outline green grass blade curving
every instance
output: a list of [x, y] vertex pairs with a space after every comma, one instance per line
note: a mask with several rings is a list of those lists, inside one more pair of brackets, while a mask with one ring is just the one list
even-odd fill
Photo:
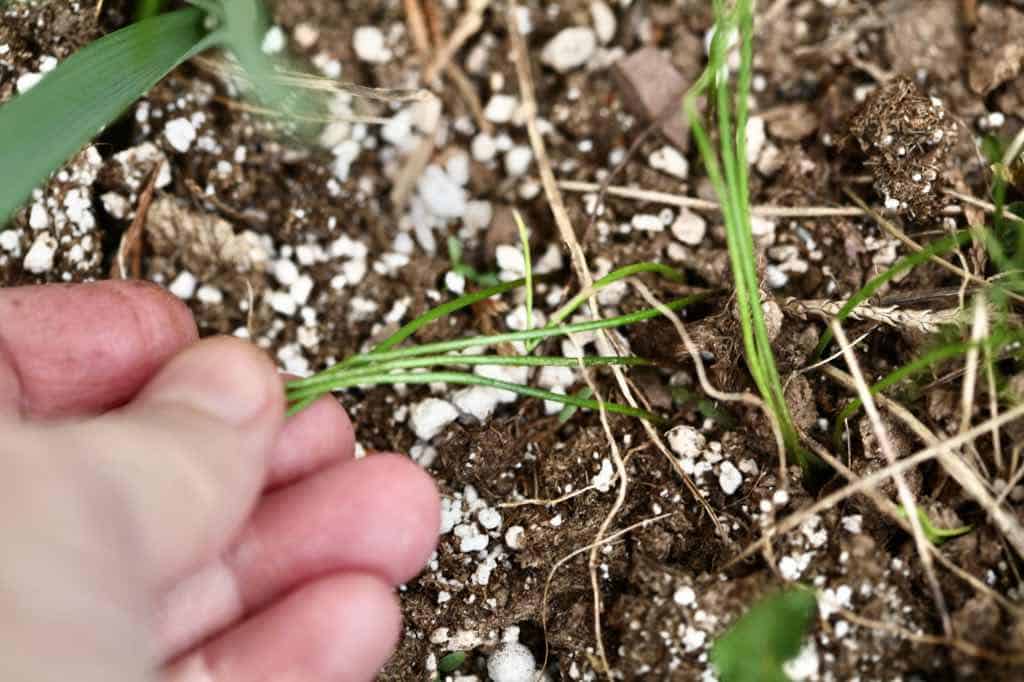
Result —
[[354, 377], [376, 374], [397, 370], [421, 369], [442, 366], [450, 368], [461, 366], [514, 366], [539, 367], [550, 366], [577, 367], [581, 364], [586, 367], [615, 365], [622, 366], [650, 366], [651, 362], [642, 358], [631, 356], [587, 356], [579, 359], [556, 356], [511, 356], [489, 355], [466, 355], [446, 354], [442, 355], [418, 356], [354, 367], [331, 376], [323, 377], [311, 377], [290, 382], [287, 387], [288, 396], [308, 395], [311, 390], [320, 389], [324, 392], [331, 390], [331, 386], [340, 379], [348, 380]]
[[190, 8], [138, 22], [101, 38], [77, 51], [27, 92], [0, 106], [0, 225], [4, 224], [28, 198], [34, 189], [175, 67], [204, 48], [203, 12]]
[[[835, 319], [842, 323], [856, 307], [871, 297], [878, 289], [897, 275], [910, 270], [928, 261], [934, 256], [942, 255], [969, 241], [971, 237], [970, 230], [964, 230], [927, 244], [920, 250], [902, 258], [886, 270], [873, 278], [848, 300], [837, 313]], [[832, 333], [829, 327], [822, 336], [814, 353], [814, 358], [820, 358], [821, 354], [828, 345], [832, 338]]]
[[[411, 384], [438, 383], [485, 386], [511, 391], [521, 396], [541, 399], [598, 411], [602, 404], [597, 401], [552, 392], [528, 386], [497, 380], [468, 373], [448, 371], [417, 373], [391, 373], [359, 376], [348, 379], [339, 377], [332, 390], [386, 384]], [[636, 417], [659, 423], [664, 421], [661, 417], [641, 409], [615, 403], [604, 402], [603, 407], [607, 412]], [[310, 397], [303, 394], [295, 394], [292, 399], [301, 401]], [[289, 413], [295, 413], [293, 408]]]

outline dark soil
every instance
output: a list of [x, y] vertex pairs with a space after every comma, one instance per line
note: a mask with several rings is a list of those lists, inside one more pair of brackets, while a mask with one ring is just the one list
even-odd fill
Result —
[[[518, 276], [506, 255], [519, 244], [510, 210], [517, 207], [532, 230], [532, 252], [555, 276], [537, 289], [538, 309], [549, 314], [578, 286], [560, 246], [523, 123], [503, 4], [492, 3], [481, 28], [453, 58], [462, 76], [448, 72], [436, 85], [442, 112], [435, 132], [429, 106], [338, 98], [336, 114], [390, 117], [391, 124], [333, 123], [318, 146], [277, 134], [267, 122], [237, 106], [232, 86], [204, 60], [180, 67], [39, 191], [0, 235], [0, 286], [105, 278], [155, 163], [165, 162], [147, 216], [140, 276], [169, 287], [190, 304], [202, 333], [250, 337], [293, 373], [308, 375], [366, 346], [436, 304], [451, 299], [446, 237], [456, 235], [476, 270]], [[783, 484], [768, 423], [757, 410], [707, 400], [672, 325], [657, 320], [621, 331], [633, 351], [659, 361], [658, 369], [633, 374], [639, 389], [671, 425], [672, 465], [636, 420], [612, 416], [609, 426], [627, 462], [628, 490], [611, 532], [649, 520], [598, 551], [603, 643], [616, 680], [712, 680], [707, 653], [715, 637], [759, 596], [795, 580], [821, 589], [820, 619], [790, 674], [802, 680], [1010, 680], [1024, 676], [1017, 668], [848, 619], [837, 608], [913, 633], [941, 634], [941, 623], [912, 541], [865, 498], [854, 497], [773, 540], [770, 551], [735, 564], [732, 560], [770, 525], [840, 484], [807, 491], [794, 467]], [[794, 0], [760, 4], [751, 126], [751, 202], [794, 207], [852, 206], [852, 191], [922, 242], [983, 219], [975, 208], [956, 211], [947, 189], [988, 197], [988, 169], [975, 144], [984, 134], [1010, 140], [1024, 124], [1024, 7], [1014, 2]], [[401, 591], [406, 636], [380, 680], [433, 680], [439, 658], [452, 649], [471, 652], [456, 679], [487, 679], [486, 658], [502, 641], [520, 641], [547, 663], [549, 680], [599, 680], [588, 551], [562, 564], [563, 557], [592, 543], [616, 496], [610, 448], [598, 415], [581, 410], [564, 423], [536, 399], [503, 403], [482, 421], [465, 414], [427, 442], [413, 428], [415, 408], [430, 397], [459, 402], [457, 389], [421, 386], [349, 392], [339, 397], [351, 413], [362, 452], [407, 451], [432, 472], [445, 496], [444, 535], [426, 571]], [[703, 42], [712, 21], [707, 2], [541, 2], [520, 2], [551, 166], [559, 179], [598, 183], [623, 163], [611, 184], [714, 200], [698, 156], [677, 126], [666, 124], [619, 60], [655, 49], [637, 64], [655, 64], [665, 83], [691, 84], [704, 66]], [[830, 448], [830, 423], [851, 395], [820, 372], [795, 373], [807, 366], [824, 325], [814, 316], [792, 314], [787, 299], [841, 301], [908, 251], [867, 216], [754, 220], [775, 351], [798, 426]], [[721, 216], [608, 195], [593, 218], [597, 195], [566, 192], [567, 210], [594, 271], [654, 260], [682, 269], [686, 286], [645, 279], [663, 300], [696, 288], [732, 288]], [[423, 66], [401, 3], [279, 0], [270, 4], [289, 49], [325, 75], [377, 87], [417, 87]], [[50, 1], [11, 4], [0, 19], [0, 101], [13, 95], [18, 79], [126, 22], [128, 2], [108, 0], [97, 22], [91, 4]], [[1013, 602], [1020, 598], [1019, 563], [973, 502], [933, 464], [913, 469], [908, 481], [937, 526], [974, 525], [974, 530], [941, 550], [973, 577]], [[1014, 613], [950, 573], [939, 574], [958, 637], [992, 653], [1024, 654], [1024, 628]], [[732, 300], [720, 295], [684, 313], [715, 385], [724, 390], [752, 390]], [[876, 379], [923, 353], [936, 339], [913, 329], [863, 321], [846, 325], [851, 339], [871, 331], [857, 349], [866, 375]], [[950, 363], [915, 386], [891, 392], [940, 436], [958, 429], [960, 380]], [[957, 276], [928, 264], [886, 285], [875, 298], [918, 310], [956, 305]], [[419, 342], [520, 326], [523, 298], [510, 294], [486, 306], [458, 313], [423, 330]], [[596, 28], [599, 39], [579, 65], [557, 71], [544, 48], [567, 27]], [[840, 454], [861, 475], [885, 464], [870, 426], [856, 416]], [[392, 194], [403, 169], [429, 134], [435, 139], [428, 166], [404, 205]], [[412, 1], [423, 8], [435, 46], [460, 22], [456, 2]], [[586, 384], [577, 370], [530, 374], [530, 383], [573, 392]], [[600, 297], [605, 316], [647, 307], [625, 286]], [[355, 37], [361, 26], [380, 29], [387, 54], [358, 54]], [[901, 456], [922, 445], [891, 422]], [[1024, 490], [1013, 489], [1006, 503], [1024, 519]], [[611, 375], [593, 374], [603, 395], [617, 396]], [[36, 247], [53, 253], [45, 268], [26, 256]], [[703, 501], [689, 492], [676, 467], [690, 476]], [[486, 113], [479, 121], [460, 77]], [[991, 443], [978, 441], [979, 456], [991, 463]], [[182, 125], [195, 133], [185, 146], [177, 135]], [[993, 473], [996, 492], [1013, 472]], [[970, 265], [983, 271], [979, 253], [967, 253]]]

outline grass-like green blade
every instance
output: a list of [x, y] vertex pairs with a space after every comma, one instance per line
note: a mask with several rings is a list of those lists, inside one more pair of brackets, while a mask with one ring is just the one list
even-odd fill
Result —
[[460, 366], [516, 366], [539, 367], [550, 366], [577, 367], [581, 365], [587, 367], [616, 365], [621, 366], [647, 366], [653, 364], [643, 358], [628, 356], [588, 356], [581, 358], [574, 358], [555, 356], [533, 356], [463, 355], [445, 354], [444, 355], [418, 356], [350, 368], [343, 372], [327, 377], [311, 377], [290, 382], [287, 387], [288, 396], [307, 396], [311, 389], [318, 389], [324, 392], [330, 391], [335, 382], [342, 379], [347, 380], [353, 377], [383, 373], [400, 369], [406, 370], [428, 368], [442, 366], [450, 368]]
[[[598, 411], [603, 406], [600, 402], [557, 393], [528, 386], [502, 381], [463, 372], [439, 371], [419, 373], [393, 373], [357, 376], [349, 378], [339, 376], [333, 390], [365, 386], [388, 384], [409, 384], [440, 383], [485, 386], [507, 390], [523, 396], [553, 401]], [[604, 402], [603, 407], [608, 412], [640, 418], [660, 424], [664, 419], [652, 413], [626, 405], [608, 402]], [[300, 405], [305, 405], [308, 396], [301, 393], [291, 394]], [[289, 414], [294, 414], [297, 410], [294, 404], [289, 410]], [[323, 393], [319, 390], [317, 396]]]
[[[902, 258], [889, 268], [872, 279], [846, 302], [836, 315], [836, 321], [843, 322], [856, 307], [871, 297], [879, 288], [898, 274], [912, 269], [930, 260], [932, 256], [942, 255], [970, 240], [971, 234], [967, 229], [928, 244], [920, 250]], [[814, 357], [819, 358], [832, 339], [831, 329], [827, 329], [821, 338], [815, 350]]]
[[[944, 360], [965, 354], [973, 347], [998, 349], [1012, 343], [1019, 343], [1024, 340], [1024, 331], [1019, 330], [1007, 331], [997, 327], [988, 337], [979, 342], [967, 341], [950, 343], [940, 346], [896, 369], [870, 387], [870, 393], [874, 395]], [[833, 441], [837, 450], [841, 450], [842, 432], [845, 423], [861, 409], [862, 403], [859, 398], [855, 398], [842, 409], [836, 419], [833, 431]]]
[[204, 48], [203, 12], [190, 8], [147, 19], [105, 36], [76, 52], [27, 92], [0, 106], [0, 225], [5, 224], [36, 187], [176, 66]]

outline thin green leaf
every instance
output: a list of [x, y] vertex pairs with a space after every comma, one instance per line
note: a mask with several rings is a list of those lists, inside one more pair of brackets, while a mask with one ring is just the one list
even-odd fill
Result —
[[790, 682], [784, 671], [783, 665], [799, 653], [802, 641], [816, 612], [816, 597], [810, 590], [798, 588], [769, 597], [756, 604], [715, 641], [711, 653], [711, 660], [717, 671], [721, 682]]
[[207, 46], [202, 11], [190, 8], [138, 22], [101, 38], [76, 52], [29, 90], [0, 107], [0, 225], [5, 224], [37, 186], [174, 68]]
[[[559, 412], [558, 421], [561, 424], [565, 424], [579, 409], [576, 405], [567, 405]], [[584, 399], [589, 398], [593, 395], [593, 391], [589, 386], [585, 386], [574, 394], [575, 397]]]
[[[407, 357], [438, 354], [475, 347], [491, 347], [504, 343], [529, 340], [620, 327], [655, 318], [662, 314], [658, 308], [647, 308], [636, 312], [611, 318], [583, 322], [551, 328], [538, 329], [482, 336], [468, 337], [398, 349], [372, 352], [354, 356], [345, 361], [345, 367]], [[670, 301], [665, 306], [671, 310], [678, 310], [706, 297], [703, 293]], [[321, 373], [322, 375], [339, 369], [333, 368], [329, 372]]]
[[552, 366], [577, 367], [581, 364], [586, 367], [615, 365], [620, 366], [644, 366], [652, 364], [643, 358], [625, 356], [589, 356], [581, 358], [530, 356], [464, 355], [447, 354], [431, 356], [418, 356], [354, 367], [327, 377], [311, 377], [290, 382], [287, 387], [288, 396], [293, 400], [299, 396], [305, 396], [315, 391], [328, 392], [339, 379], [350, 380], [355, 377], [385, 373], [393, 370], [426, 369], [439, 366], [450, 368], [464, 366], [516, 366], [535, 367]]
[[[917, 513], [923, 533], [928, 541], [936, 546], [940, 546], [950, 539], [963, 535], [973, 530], [973, 526], [969, 525], [948, 529], [938, 527], [934, 525], [923, 508], [917, 505], [916, 509]], [[899, 506], [899, 514], [904, 518], [908, 518], [908, 514], [903, 506]]]
[[[965, 230], [927, 244], [920, 250], [902, 258], [886, 270], [873, 278], [848, 300], [837, 313], [835, 319], [842, 323], [856, 307], [871, 297], [879, 288], [899, 274], [910, 270], [928, 261], [932, 257], [944, 254], [969, 241], [971, 237], [970, 231]], [[831, 329], [827, 329], [821, 338], [815, 350], [814, 357], [819, 357], [832, 339]]]
[[[552, 315], [548, 323], [547, 328], [555, 328], [581, 306], [595, 293], [614, 283], [635, 275], [643, 273], [656, 273], [672, 281], [682, 282], [684, 278], [678, 270], [662, 264], [653, 262], [642, 262], [622, 267], [615, 270], [594, 282], [592, 290], [581, 292], [572, 298]], [[533, 351], [541, 340], [526, 344], [527, 353]], [[695, 295], [704, 298], [712, 296], [713, 291]]]
[[[386, 384], [410, 384], [439, 383], [486, 386], [510, 391], [523, 396], [573, 405], [598, 411], [602, 405], [596, 401], [583, 399], [523, 385], [502, 381], [467, 373], [445, 371], [416, 373], [392, 373], [377, 375], [356, 376], [350, 379], [339, 377], [332, 390]], [[606, 411], [644, 419], [660, 424], [664, 419], [652, 413], [626, 405], [604, 402], [603, 406]], [[300, 399], [307, 397], [298, 392]]]

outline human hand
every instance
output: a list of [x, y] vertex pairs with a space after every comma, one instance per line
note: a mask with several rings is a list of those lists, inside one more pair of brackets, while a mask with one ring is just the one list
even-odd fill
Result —
[[390, 654], [400, 631], [400, 615], [392, 588], [419, 572], [435, 546], [439, 522], [438, 495], [430, 478], [406, 457], [377, 455], [354, 461], [352, 425], [334, 399], [324, 398], [292, 419], [284, 420], [282, 380], [262, 353], [238, 339], [197, 340], [188, 309], [156, 287], [130, 281], [0, 290], [0, 634], [0, 680], [216, 682], [370, 680]]

